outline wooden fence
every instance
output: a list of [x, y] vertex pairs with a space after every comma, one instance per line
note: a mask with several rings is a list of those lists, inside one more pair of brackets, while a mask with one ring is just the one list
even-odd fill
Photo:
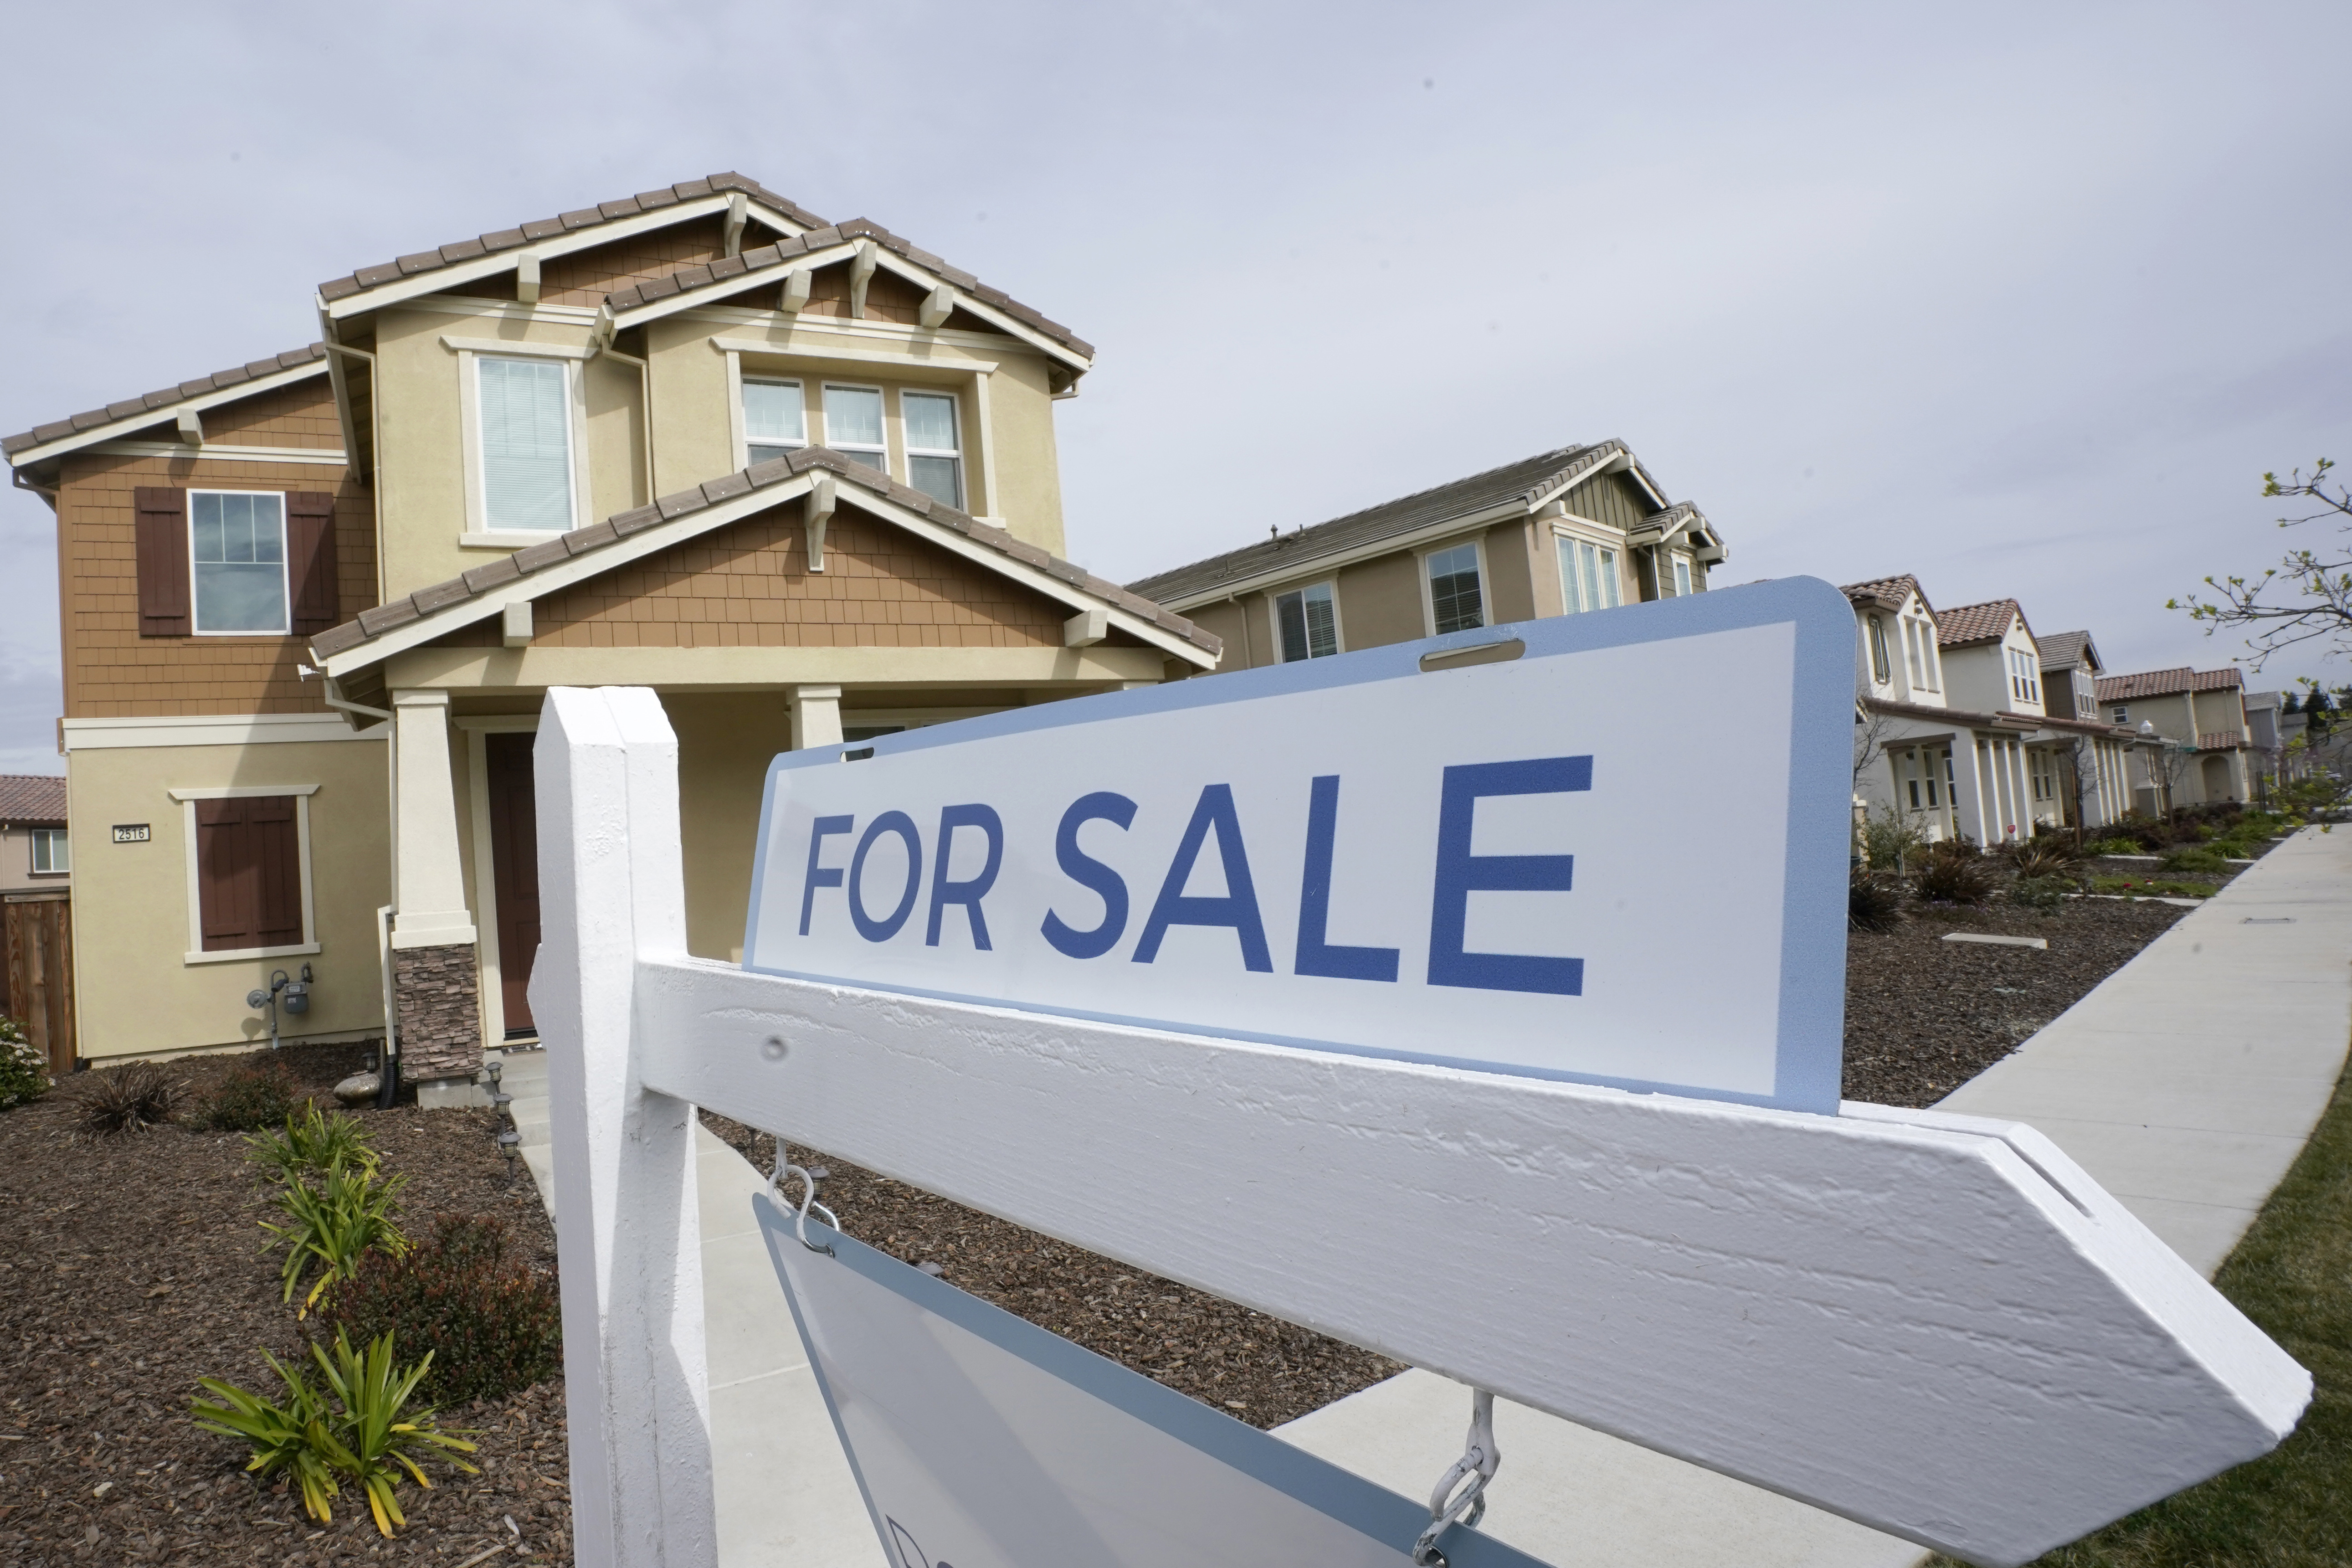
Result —
[[32, 1041], [46, 1051], [52, 1074], [61, 1076], [74, 1069], [77, 1055], [76, 1011], [74, 999], [70, 893], [61, 889], [0, 894], [0, 1012], [21, 1022]]

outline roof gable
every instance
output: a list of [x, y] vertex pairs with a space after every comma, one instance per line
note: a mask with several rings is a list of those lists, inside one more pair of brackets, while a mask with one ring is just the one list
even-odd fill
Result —
[[310, 647], [329, 675], [339, 677], [498, 613], [509, 603], [533, 601], [831, 483], [840, 498], [882, 520], [906, 528], [1079, 611], [1103, 609], [1110, 626], [1204, 669], [1215, 666], [1223, 642], [1187, 620], [996, 528], [875, 472], [824, 447], [810, 447], [530, 547], [367, 611], [312, 638]]
[[315, 342], [302, 349], [289, 351], [35, 427], [30, 431], [0, 438], [0, 449], [17, 468], [98, 441], [117, 438], [171, 418], [183, 410], [198, 411], [327, 372], [326, 345]]
[[1874, 604], [1898, 615], [1915, 596], [1921, 606], [1931, 617], [1937, 616], [1933, 606], [1915, 576], [1906, 574], [1843, 585], [1841, 591], [1855, 605]]
[[2138, 698], [2212, 690], [2242, 689], [2242, 672], [2234, 667], [2200, 672], [2187, 666], [2162, 670], [2139, 672], [2098, 679], [2095, 689], [2098, 701], [2126, 701]]
[[1954, 647], [2005, 638], [2013, 626], [2023, 629], [2030, 638], [2032, 633], [2016, 601], [2009, 598], [1958, 607], [1937, 614], [1938, 646]]
[[2042, 667], [2047, 668], [2084, 668], [2095, 674], [2104, 668], [2087, 629], [2053, 634], [2037, 639]]

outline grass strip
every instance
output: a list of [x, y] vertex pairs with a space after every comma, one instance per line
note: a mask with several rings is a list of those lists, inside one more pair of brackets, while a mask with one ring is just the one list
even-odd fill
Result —
[[[2315, 1396], [2296, 1430], [2273, 1452], [2172, 1496], [2040, 1559], [2036, 1568], [2342, 1568], [2352, 1562], [2352, 1070], [2347, 1070], [2305, 1148], [2216, 1277], [2215, 1286], [2315, 1376]], [[1959, 1568], [1938, 1555], [1937, 1568]]]

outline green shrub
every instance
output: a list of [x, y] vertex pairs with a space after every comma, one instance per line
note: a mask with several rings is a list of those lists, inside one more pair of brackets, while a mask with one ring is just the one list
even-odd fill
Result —
[[2161, 862], [2162, 868], [2171, 872], [2220, 873], [2225, 871], [2227, 867], [2222, 856], [2209, 848], [2179, 848], [2167, 853]]
[[177, 1103], [181, 1086], [158, 1064], [135, 1061], [122, 1066], [94, 1070], [88, 1074], [89, 1085], [80, 1093], [79, 1124], [84, 1131], [100, 1136], [133, 1133], [165, 1121]]
[[296, 1182], [307, 1177], [322, 1176], [344, 1167], [373, 1173], [379, 1161], [365, 1127], [355, 1118], [342, 1112], [322, 1113], [315, 1102], [306, 1104], [299, 1115], [287, 1111], [282, 1131], [261, 1131], [247, 1140], [247, 1161], [281, 1182]]
[[395, 1334], [401, 1343], [430, 1351], [433, 1369], [424, 1387], [437, 1404], [448, 1405], [499, 1396], [543, 1381], [561, 1367], [561, 1316], [558, 1297], [550, 1281], [521, 1265], [506, 1262], [506, 1233], [498, 1220], [485, 1216], [446, 1215], [437, 1217], [432, 1235], [401, 1257], [370, 1256], [351, 1279], [332, 1289], [320, 1310], [320, 1323], [356, 1335]]
[[329, 1285], [352, 1277], [365, 1255], [374, 1248], [395, 1254], [406, 1250], [406, 1241], [393, 1221], [401, 1209], [396, 1195], [406, 1177], [396, 1175], [380, 1179], [372, 1166], [338, 1165], [329, 1168], [319, 1186], [299, 1179], [284, 1183], [274, 1196], [289, 1223], [261, 1226], [273, 1237], [262, 1250], [288, 1249], [281, 1269], [284, 1300], [290, 1302], [302, 1279], [315, 1268], [318, 1276], [303, 1303], [305, 1314]]
[[331, 1522], [330, 1506], [347, 1479], [362, 1487], [379, 1532], [387, 1538], [406, 1522], [395, 1495], [402, 1470], [428, 1490], [432, 1485], [416, 1460], [436, 1457], [471, 1475], [479, 1471], [455, 1454], [474, 1451], [476, 1446], [436, 1426], [432, 1406], [408, 1404], [430, 1369], [432, 1354], [404, 1370], [394, 1363], [392, 1335], [380, 1336], [357, 1353], [339, 1331], [332, 1361], [321, 1346], [310, 1348], [325, 1386], [314, 1386], [300, 1364], [289, 1368], [265, 1351], [264, 1357], [286, 1386], [287, 1398], [278, 1404], [213, 1377], [197, 1380], [218, 1402], [193, 1401], [191, 1415], [200, 1428], [245, 1440], [253, 1452], [247, 1470], [267, 1476], [290, 1469], [310, 1516], [322, 1524]]
[[2085, 853], [2095, 856], [2135, 856], [2147, 852], [2137, 838], [2123, 837], [2111, 837], [2091, 841], [2085, 845]]
[[1971, 853], [1932, 853], [1912, 878], [1913, 891], [1922, 900], [1932, 902], [1974, 905], [1982, 903], [1993, 889], [1996, 881], [1984, 858]]
[[10, 1109], [39, 1098], [53, 1086], [45, 1054], [28, 1040], [19, 1023], [5, 1016], [0, 1016], [0, 1110]]
[[2072, 875], [2078, 864], [2078, 856], [2071, 841], [2056, 835], [2044, 835], [2012, 846], [2006, 854], [2013, 873], [2023, 879], [2065, 878]]
[[2171, 897], [2205, 898], [2213, 895], [2218, 889], [2214, 885], [2157, 878], [2094, 877], [2091, 880], [2091, 889], [2097, 892], [2136, 897]]
[[1900, 812], [1891, 806], [1882, 805], [1872, 812], [1863, 830], [1864, 860], [1871, 870], [1901, 874], [1916, 863], [1927, 848], [1927, 837], [1910, 815]]
[[269, 1126], [292, 1115], [296, 1099], [292, 1079], [279, 1061], [267, 1058], [244, 1061], [230, 1068], [203, 1100], [197, 1116], [203, 1126], [215, 1131], [247, 1131]]
[[1891, 931], [1902, 919], [1902, 898], [1899, 885], [1888, 878], [1867, 870], [1855, 870], [1850, 877], [1849, 903], [1849, 930], [1876, 934]]
[[2009, 899], [2012, 903], [2028, 908], [2046, 910], [2059, 907], [2067, 895], [2074, 891], [2076, 885], [2073, 878], [2054, 876], [2020, 877], [2009, 889]]

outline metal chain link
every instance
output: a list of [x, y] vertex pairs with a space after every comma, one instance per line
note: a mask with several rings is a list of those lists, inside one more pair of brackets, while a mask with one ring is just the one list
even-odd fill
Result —
[[1482, 1517], [1486, 1507], [1484, 1493], [1499, 1467], [1499, 1453], [1493, 1432], [1493, 1393], [1474, 1388], [1472, 1416], [1463, 1457], [1447, 1471], [1431, 1495], [1431, 1521], [1413, 1545], [1411, 1561], [1421, 1568], [1446, 1568], [1447, 1559], [1435, 1546], [1439, 1537], [1454, 1524], [1475, 1526]]

